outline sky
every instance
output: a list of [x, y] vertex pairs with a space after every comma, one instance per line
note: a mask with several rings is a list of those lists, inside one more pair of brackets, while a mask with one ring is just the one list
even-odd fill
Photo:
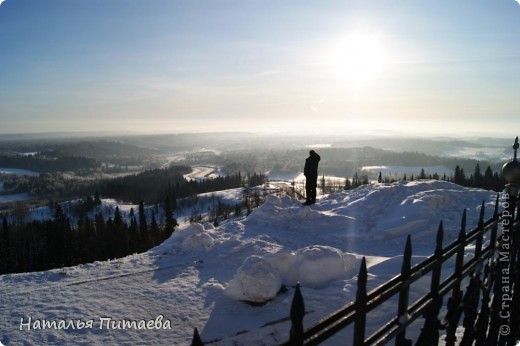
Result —
[[520, 3], [514, 0], [450, 0], [428, 1], [406, 0], [311, 1], [201, 0], [0, 0], [0, 133], [24, 133], [68, 131], [121, 131], [157, 133], [236, 131], [329, 133], [335, 131], [347, 134], [377, 131], [418, 135], [470, 135], [516, 136], [520, 131]]

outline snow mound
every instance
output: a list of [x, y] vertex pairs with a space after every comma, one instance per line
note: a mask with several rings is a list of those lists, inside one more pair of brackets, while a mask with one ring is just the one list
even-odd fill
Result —
[[173, 243], [173, 250], [179, 250], [184, 252], [194, 250], [202, 250], [207, 249], [213, 246], [214, 242], [213, 238], [205, 228], [205, 226], [197, 223], [198, 224], [193, 224], [183, 229], [181, 229], [173, 233], [171, 237], [166, 241], [169, 243]]
[[255, 222], [259, 221], [265, 223], [276, 221], [278, 222], [292, 220], [290, 221], [307, 219], [314, 215], [318, 215], [318, 213], [308, 208], [303, 208], [300, 202], [287, 196], [281, 197], [270, 195], [268, 195], [265, 202], [260, 208], [254, 210], [248, 217], [248, 221]]
[[327, 246], [312, 245], [293, 252], [281, 251], [277, 253], [262, 256], [253, 255], [247, 258], [244, 263], [237, 271], [234, 277], [230, 282], [226, 290], [228, 296], [239, 300], [258, 303], [272, 300], [280, 290], [282, 284], [291, 285], [298, 283], [304, 286], [315, 287], [323, 287], [334, 281], [353, 277], [359, 262], [354, 255], [344, 253], [338, 249]]
[[201, 232], [202, 233], [195, 233], [189, 236], [185, 239], [184, 240], [182, 244], [182, 250], [184, 251], [192, 249], [205, 249], [211, 247], [213, 244], [213, 239], [209, 234]]
[[355, 271], [354, 267], [355, 259], [352, 255], [346, 255], [338, 249], [326, 246], [319, 246], [315, 245], [303, 249], [298, 252], [300, 258], [300, 262], [297, 272], [297, 279], [302, 285], [313, 286], [324, 286], [332, 281], [340, 279], [347, 279], [347, 276], [353, 276]]
[[354, 255], [344, 253], [339, 249], [328, 246], [312, 245], [290, 253], [284, 252], [274, 254], [266, 255], [266, 257], [280, 273], [284, 284], [290, 285], [294, 285], [299, 282], [301, 285], [313, 287], [323, 287], [336, 280], [347, 279], [355, 275], [358, 261]]
[[281, 288], [282, 282], [281, 278], [277, 270], [265, 259], [259, 256], [250, 256], [245, 261], [243, 265], [238, 269], [236, 274], [227, 287], [225, 292], [230, 297], [238, 300], [256, 303], [263, 303], [273, 299], [277, 294]]

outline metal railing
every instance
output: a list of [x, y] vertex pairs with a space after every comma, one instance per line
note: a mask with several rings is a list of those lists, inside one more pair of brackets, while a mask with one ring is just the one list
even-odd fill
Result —
[[[407, 327], [420, 317], [424, 317], [424, 325], [415, 345], [438, 345], [441, 331], [445, 331], [445, 345], [506, 345], [513, 344], [520, 336], [518, 299], [520, 298], [520, 285], [518, 278], [518, 251], [519, 219], [512, 223], [513, 213], [498, 215], [499, 200], [497, 196], [493, 217], [484, 222], [484, 201], [482, 204], [478, 227], [466, 233], [466, 212], [463, 213], [460, 232], [457, 240], [445, 247], [442, 244], [444, 232], [442, 221], [438, 229], [434, 254], [415, 266], [411, 267], [412, 243], [409, 235], [404, 252], [401, 273], [375, 289], [367, 293], [367, 266], [364, 258], [358, 274], [356, 300], [324, 318], [314, 325], [303, 330], [303, 299], [299, 285], [296, 289], [291, 309], [291, 318], [292, 324], [289, 340], [281, 345], [316, 345], [325, 341], [338, 332], [350, 325], [354, 327], [352, 345], [379, 345], [388, 343], [395, 338], [395, 345], [412, 345], [412, 340], [406, 338]], [[396, 315], [370, 335], [365, 335], [367, 314], [374, 309], [395, 297], [399, 298]], [[409, 304], [410, 287], [416, 280], [431, 275], [430, 292]], [[441, 271], [446, 275], [443, 270], [443, 264], [450, 259], [455, 259], [454, 271], [441, 281]], [[448, 296], [446, 314], [441, 320], [439, 316], [444, 298]], [[463, 313], [465, 318], [462, 322], [463, 331], [461, 340], [457, 340], [457, 331]], [[475, 248], [471, 260], [464, 260], [469, 245]], [[499, 234], [499, 227], [507, 223], [511, 226], [506, 237], [503, 228]], [[462, 286], [464, 280], [470, 280], [464, 291]], [[507, 312], [504, 312], [504, 302], [509, 303]], [[486, 236], [488, 241], [482, 246]], [[509, 295], [504, 297], [505, 291]]]

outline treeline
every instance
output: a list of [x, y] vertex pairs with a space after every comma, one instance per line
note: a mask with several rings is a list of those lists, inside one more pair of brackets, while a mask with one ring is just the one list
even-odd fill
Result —
[[102, 196], [137, 203], [142, 200], [147, 204], [161, 203], [167, 194], [173, 200], [203, 193], [235, 188], [243, 186], [257, 186], [263, 184], [266, 176], [256, 173], [243, 176], [240, 172], [226, 176], [219, 176], [213, 179], [195, 180], [186, 180], [183, 175], [191, 172], [191, 168], [187, 166], [174, 166], [167, 168], [147, 170], [141, 173], [117, 178], [99, 180], [94, 180], [67, 177], [64, 173], [43, 173], [38, 176], [33, 176], [8, 174], [0, 176], [3, 183], [3, 193], [17, 193], [26, 192], [35, 197], [59, 199], [75, 198], [89, 194], [97, 190]]
[[62, 155], [57, 155], [51, 152], [43, 152], [32, 155], [10, 154], [3, 153], [5, 154], [0, 155], [0, 167], [16, 167], [16, 168], [29, 170], [41, 173], [45, 172], [72, 171], [87, 170], [99, 168], [100, 164], [95, 160], [84, 156]]
[[477, 163], [473, 172], [467, 175], [463, 168], [456, 166], [454, 175], [451, 181], [457, 184], [468, 187], [473, 187], [487, 189], [485, 190], [502, 191], [504, 188], [506, 183], [501, 174], [497, 172], [493, 172], [490, 166], [487, 167], [483, 174], [479, 164]]
[[[472, 173], [468, 174], [458, 164], [455, 168], [455, 171], [453, 175], [448, 176], [445, 174], [440, 175], [436, 173], [430, 174], [425, 173], [424, 169], [421, 170], [420, 174], [414, 177], [412, 174], [409, 178], [405, 173], [401, 180], [407, 181], [408, 180], [412, 181], [416, 179], [431, 179], [448, 181], [462, 186], [469, 187], [479, 188], [496, 191], [502, 191], [505, 186], [505, 181], [499, 173], [492, 170], [490, 166], [487, 167], [483, 174], [479, 163], [477, 163]], [[383, 183], [388, 183], [397, 181], [397, 179], [383, 176], [380, 171], [378, 178], [378, 182]]]
[[34, 197], [57, 199], [72, 197], [85, 194], [93, 190], [92, 185], [92, 180], [69, 177], [65, 173], [56, 172], [54, 173], [42, 173], [37, 176], [10, 174], [6, 174], [0, 175], [0, 178], [3, 182], [3, 189], [2, 193], [8, 194], [19, 193], [27, 193]]
[[142, 199], [147, 204], [152, 204], [163, 200], [167, 195], [173, 202], [178, 199], [205, 193], [247, 186], [257, 186], [263, 184], [265, 180], [265, 175], [256, 173], [252, 175], [248, 174], [244, 176], [239, 172], [225, 176], [219, 176], [211, 179], [195, 180], [188, 180], [184, 178], [184, 175], [191, 172], [191, 168], [184, 166], [173, 166], [169, 168], [149, 170], [139, 174], [103, 181], [97, 188], [101, 195], [136, 203]]
[[[464, 169], [457, 165], [453, 175], [440, 174], [436, 173], [431, 174], [427, 174], [423, 168], [417, 176], [404, 174], [398, 178], [393, 174], [390, 176], [386, 176], [379, 172], [377, 182], [382, 183], [392, 183], [398, 181], [413, 181], [417, 179], [428, 179], [448, 181], [466, 187], [480, 188], [495, 191], [502, 191], [505, 186], [505, 182], [502, 176], [498, 172], [494, 172], [489, 165], [482, 174], [479, 162], [471, 173], [467, 174]], [[340, 180], [336, 179], [327, 178], [323, 176], [318, 180], [318, 186], [323, 194], [333, 193], [337, 191], [354, 189], [360, 186], [369, 184], [371, 181], [367, 175], [359, 175], [356, 171], [351, 178], [346, 177], [343, 181], [343, 185]]]
[[[144, 204], [140, 202], [137, 216], [131, 209], [128, 224], [124, 219], [120, 209], [116, 207], [113, 215], [106, 220], [102, 212], [97, 212], [93, 218], [82, 216], [76, 224], [72, 224], [59, 204], [55, 204], [52, 220], [35, 220], [27, 223], [16, 219], [9, 220], [7, 216], [3, 216], [0, 232], [0, 274], [45, 270], [122, 257], [134, 253], [145, 251], [154, 246], [159, 244], [170, 236], [177, 224], [172, 215], [173, 210], [169, 201], [165, 199], [164, 208], [164, 221], [158, 224], [156, 212], [152, 210], [151, 216], [145, 212]], [[93, 198], [88, 203], [98, 204]]]

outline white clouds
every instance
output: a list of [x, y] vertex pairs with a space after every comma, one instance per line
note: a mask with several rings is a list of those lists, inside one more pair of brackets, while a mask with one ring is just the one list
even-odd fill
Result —
[[516, 1], [520, 6], [520, 0], [515, 0]]
[[0, 7], [1, 5], [1, 4], [6, 0], [0, 0]]

